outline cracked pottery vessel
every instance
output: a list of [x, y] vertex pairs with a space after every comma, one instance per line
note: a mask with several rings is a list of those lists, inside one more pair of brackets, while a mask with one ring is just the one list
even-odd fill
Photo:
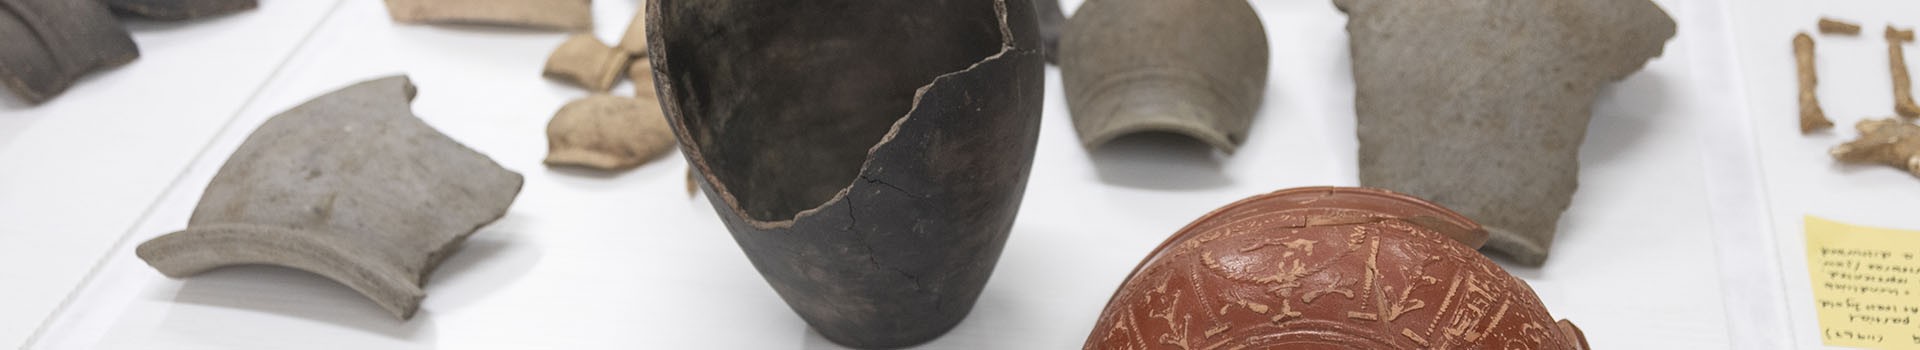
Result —
[[1083, 3], [1065, 23], [1059, 38], [1059, 66], [1071, 118], [1084, 146], [1091, 149], [1123, 136], [1145, 132], [1167, 132], [1191, 137], [1231, 154], [1245, 138], [1264, 95], [1269, 63], [1269, 49], [1263, 23], [1246, 0], [1102, 0]]
[[1675, 34], [1675, 23], [1662, 9], [1647, 0], [1452, 0], [1444, 1], [1334, 0], [1336, 7], [1348, 14], [1359, 145], [1358, 159], [1361, 185], [1409, 193], [1457, 210], [1487, 227], [1491, 235], [1488, 248], [1535, 267], [1546, 261], [1561, 213], [1568, 208], [1577, 185], [1579, 147], [1584, 140], [1598, 90], [1639, 70], [1650, 59], [1660, 55], [1666, 42]]
[[316, 273], [352, 288], [400, 319], [411, 319], [425, 295], [422, 285], [429, 274], [473, 232], [502, 216], [522, 188], [523, 178], [432, 128], [412, 114], [410, 104], [416, 90], [405, 76], [396, 76], [364, 82], [329, 93], [273, 117], [253, 132], [209, 183], [185, 230], [157, 237], [138, 246], [135, 254], [168, 277], [183, 278], [226, 266], [258, 264], [281, 266]]
[[663, 108], [701, 188], [756, 269], [797, 314], [828, 340], [857, 348], [893, 348], [922, 343], [947, 332], [967, 315], [986, 283], [1005, 244], [1025, 188], [1037, 140], [1044, 89], [1044, 63], [1033, 5], [1026, 0], [937, 0], [902, 2], [839, 0], [791, 2], [652, 0], [648, 6], [648, 52]]
[[1110, 300], [1085, 345], [1085, 349], [1233, 348], [1300, 349], [1586, 349], [1583, 334], [1568, 321], [1555, 321], [1529, 286], [1474, 250], [1488, 237], [1480, 225], [1439, 205], [1406, 195], [1376, 189], [1319, 187], [1285, 190], [1242, 200], [1207, 214], [1174, 234], [1136, 268]]
[[139, 57], [139, 51], [129, 34], [103, 3], [92, 0], [0, 0], [0, 82], [26, 101], [32, 103], [44, 102], [62, 93], [81, 77], [96, 70], [125, 64]]

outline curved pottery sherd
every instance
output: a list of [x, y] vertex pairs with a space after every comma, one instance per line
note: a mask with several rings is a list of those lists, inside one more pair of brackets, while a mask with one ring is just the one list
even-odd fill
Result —
[[1624, 78], [1661, 53], [1666, 41], [1675, 34], [1675, 24], [1660, 7], [1646, 0], [1461, 0], [1435, 1], [1335, 0], [1336, 6], [1348, 13], [1355, 84], [1360, 179], [1363, 186], [1386, 188], [1429, 199], [1456, 210], [1487, 226], [1491, 234], [1488, 248], [1507, 254], [1523, 265], [1540, 265], [1546, 260], [1559, 216], [1569, 205], [1577, 183], [1579, 147], [1585, 136], [1597, 90], [1604, 84]]
[[103, 1], [116, 12], [154, 19], [165, 20], [181, 20], [227, 14], [257, 8], [257, 0], [107, 0]]
[[390, 16], [395, 22], [412, 23], [436, 23], [488, 25], [576, 31], [591, 31], [593, 27], [591, 0], [384, 0]]
[[76, 79], [95, 70], [124, 64], [137, 58], [140, 53], [128, 33], [102, 2], [91, 0], [0, 0], [0, 81], [27, 102], [38, 103], [53, 98], [68, 89]]
[[607, 46], [590, 33], [577, 33], [572, 35], [550, 54], [543, 70], [543, 75], [549, 78], [566, 81], [588, 89], [592, 92], [601, 93], [607, 92], [615, 83], [630, 62], [629, 54], [617, 48]]
[[1044, 88], [1044, 64], [1032, 4], [1025, 0], [937, 0], [902, 2], [839, 0], [789, 2], [652, 0], [648, 9], [649, 50], [658, 94], [684, 154], [720, 216], [755, 267], [793, 310], [827, 339], [856, 348], [890, 348], [920, 343], [942, 335], [965, 317], [989, 278], [1019, 207], [1036, 146]]
[[1172, 132], [1189, 136], [1231, 153], [1245, 138], [1263, 96], [1269, 63], [1268, 43], [1260, 20], [1246, 0], [1102, 0], [1085, 2], [1064, 25], [1059, 51], [1060, 71], [1074, 125], [1084, 145], [1091, 149], [1121, 136], [1148, 131]]
[[674, 148], [674, 136], [652, 96], [637, 98], [595, 95], [564, 105], [548, 124], [549, 153], [544, 163], [550, 166], [576, 166], [604, 170], [621, 170], [637, 167]]
[[523, 178], [433, 129], [411, 113], [409, 104], [415, 89], [406, 78], [397, 76], [360, 83], [322, 96], [270, 119], [249, 136], [208, 185], [185, 230], [154, 238], [138, 246], [137, 255], [166, 276], [179, 278], [226, 266], [253, 264], [277, 265], [313, 272], [349, 286], [401, 319], [411, 318], [425, 294], [421, 287], [428, 274], [474, 231], [502, 216], [521, 188]]
[[1585, 349], [1584, 336], [1568, 321], [1555, 322], [1531, 288], [1474, 250], [1488, 233], [1469, 219], [1432, 203], [1384, 190], [1353, 188], [1297, 188], [1249, 198], [1209, 213], [1176, 233], [1141, 263], [1111, 299], [1084, 347], [1088, 349], [1205, 348], [1318, 349]]

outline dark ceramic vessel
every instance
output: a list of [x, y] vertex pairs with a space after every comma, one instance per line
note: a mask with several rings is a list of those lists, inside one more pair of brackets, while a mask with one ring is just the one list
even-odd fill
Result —
[[1323, 187], [1286, 190], [1242, 200], [1210, 213], [1175, 234], [1142, 262], [1110, 301], [1085, 345], [1086, 349], [1206, 348], [1317, 349], [1582, 349], [1587, 347], [1580, 331], [1567, 321], [1555, 322], [1531, 288], [1474, 250], [1487, 240], [1487, 233], [1479, 224], [1438, 205], [1405, 195], [1376, 189]]
[[829, 340], [861, 349], [899, 347], [925, 342], [944, 333], [964, 319], [987, 282], [1013, 224], [1031, 166], [1043, 97], [1044, 63], [1034, 6], [1026, 0], [936, 0], [901, 2], [834, 0], [796, 2], [653, 0], [647, 6], [648, 46], [660, 102], [701, 187], [753, 265], [795, 312]]

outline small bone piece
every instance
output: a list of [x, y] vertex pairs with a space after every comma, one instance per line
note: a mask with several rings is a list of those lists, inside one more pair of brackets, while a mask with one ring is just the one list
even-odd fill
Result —
[[1911, 82], [1903, 52], [1903, 44], [1914, 40], [1914, 32], [1910, 30], [1898, 30], [1891, 26], [1887, 26], [1885, 34], [1889, 49], [1890, 64], [1896, 101], [1895, 110], [1900, 116], [1911, 119], [1920, 116], [1920, 105], [1916, 105], [1911, 92]]
[[1814, 52], [1814, 42], [1809, 34], [1802, 32], [1795, 36], [1793, 43], [1796, 59], [1798, 64], [1800, 119], [1800, 128], [1803, 134], [1831, 128], [1834, 123], [1826, 117], [1820, 105], [1817, 95], [1817, 86], [1818, 82]]
[[1863, 120], [1855, 125], [1861, 135], [1860, 139], [1833, 148], [1829, 151], [1837, 160], [1848, 163], [1877, 163], [1902, 168], [1916, 176], [1920, 176], [1920, 126], [1897, 118], [1874, 120]]
[[629, 24], [627, 29], [618, 46], [623, 51], [630, 55], [645, 56], [647, 52], [647, 39], [645, 30], [646, 24], [645, 0], [642, 0], [641, 10], [637, 12]]
[[105, 5], [95, 0], [0, 0], [0, 82], [26, 101], [32, 103], [42, 102], [61, 94], [82, 76], [95, 70], [125, 64], [137, 58], [140, 53], [129, 35]]
[[1861, 33], [1861, 26], [1849, 22], [1824, 17], [1819, 20], [1818, 24], [1819, 32], [1825, 34], [1855, 36]]
[[576, 33], [571, 36], [548, 57], [544, 72], [545, 76], [570, 82], [586, 88], [593, 92], [604, 93], [610, 89], [629, 62], [628, 55], [620, 50], [605, 45], [590, 33]]
[[232, 13], [257, 8], [257, 0], [105, 0], [106, 4], [118, 13], [127, 14], [158, 20], [181, 20]]
[[1520, 265], [1539, 266], [1548, 259], [1562, 213], [1570, 207], [1579, 181], [1580, 154], [1600, 89], [1637, 71], [1661, 53], [1678, 28], [1672, 17], [1651, 0], [1447, 0], [1332, 0], [1347, 15], [1354, 81], [1359, 179], [1363, 186], [1389, 189], [1432, 200], [1483, 224], [1491, 234], [1485, 248], [1509, 256]]
[[391, 18], [396, 22], [411, 23], [447, 23], [491, 25], [574, 31], [591, 31], [593, 27], [591, 8], [591, 0], [385, 0]]
[[548, 126], [549, 154], [544, 163], [551, 166], [577, 166], [605, 170], [623, 170], [639, 166], [674, 148], [676, 140], [657, 102], [651, 98], [633, 98], [596, 95], [569, 103], [557, 112]]
[[400, 319], [409, 319], [425, 296], [422, 284], [429, 274], [473, 232], [504, 215], [523, 185], [523, 177], [442, 134], [413, 115], [409, 105], [416, 89], [403, 75], [364, 82], [324, 95], [271, 118], [252, 133], [209, 183], [185, 230], [160, 236], [138, 246], [136, 254], [167, 277], [182, 278], [225, 266], [256, 264], [283, 266], [319, 274], [354, 289]]

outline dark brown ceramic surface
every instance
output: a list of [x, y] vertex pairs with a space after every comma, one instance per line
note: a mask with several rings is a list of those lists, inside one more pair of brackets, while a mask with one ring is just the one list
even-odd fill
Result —
[[1326, 187], [1285, 190], [1240, 201], [1206, 215], [1175, 234], [1140, 265], [1110, 301], [1085, 345], [1087, 349], [1218, 349], [1247, 348], [1320, 349], [1583, 349], [1585, 342], [1571, 323], [1555, 322], [1528, 286], [1473, 250], [1486, 238], [1486, 231], [1463, 216], [1423, 200], [1382, 190]]
[[1025, 0], [932, 0], [901, 2], [830, 0], [798, 2], [655, 0], [648, 5], [648, 50], [662, 107], [699, 182], [721, 218], [755, 267], [792, 309], [828, 340], [859, 348], [897, 348], [933, 339], [960, 323], [979, 296], [1006, 241], [1021, 200], [1037, 140], [1044, 86], [1044, 63], [1033, 5]]

